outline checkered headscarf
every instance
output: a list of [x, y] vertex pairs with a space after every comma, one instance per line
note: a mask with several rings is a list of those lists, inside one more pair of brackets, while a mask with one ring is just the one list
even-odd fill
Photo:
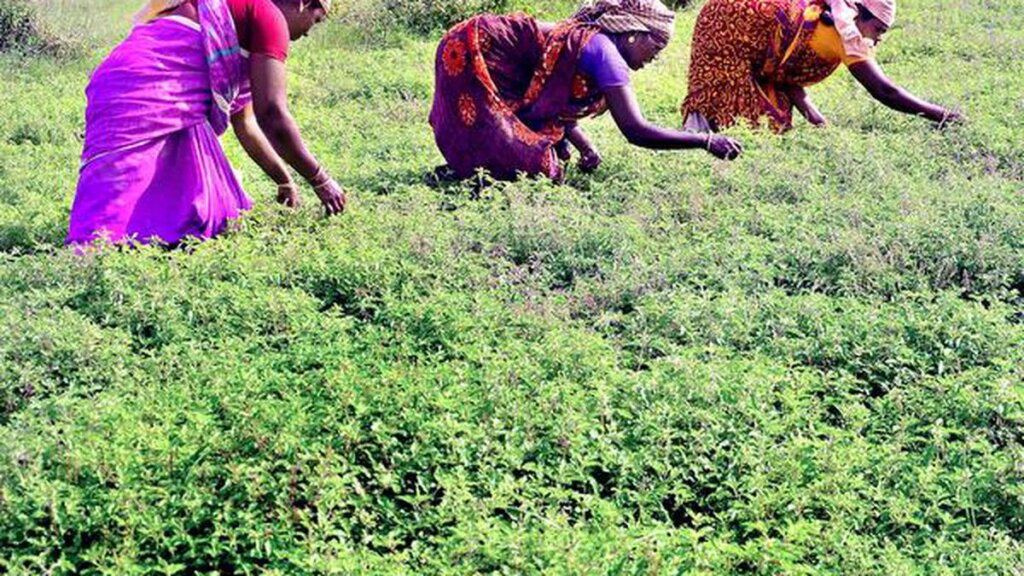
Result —
[[611, 33], [626, 33], [630, 32], [649, 33], [664, 46], [668, 44], [674, 33], [675, 12], [668, 8], [659, 0], [587, 0], [574, 16], [575, 19], [595, 24], [604, 31]]

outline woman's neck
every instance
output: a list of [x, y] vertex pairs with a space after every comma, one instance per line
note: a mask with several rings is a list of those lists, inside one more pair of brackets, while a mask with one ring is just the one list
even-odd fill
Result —
[[194, 2], [192, 1], [187, 1], [176, 8], [162, 15], [163, 16], [178, 16], [187, 18], [196, 22], [199, 21], [198, 11]]

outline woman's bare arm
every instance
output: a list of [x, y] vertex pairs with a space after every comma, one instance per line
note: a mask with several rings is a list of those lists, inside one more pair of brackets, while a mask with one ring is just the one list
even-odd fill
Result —
[[622, 133], [630, 143], [644, 148], [666, 150], [704, 148], [717, 157], [723, 159], [734, 159], [742, 153], [742, 146], [739, 142], [725, 136], [709, 134], [697, 134], [659, 127], [647, 121], [642, 114], [634, 92], [631, 86], [627, 85], [605, 89], [605, 96], [614, 120]]
[[957, 112], [948, 110], [943, 107], [918, 98], [890, 80], [874, 60], [867, 60], [849, 65], [850, 71], [860, 84], [864, 86], [875, 99], [892, 109], [905, 113], [921, 116], [938, 123], [960, 120], [962, 116]]
[[791, 102], [810, 123], [815, 126], [823, 126], [827, 124], [827, 121], [810, 99], [805, 89], [800, 86], [787, 87], [786, 92]]
[[291, 207], [298, 207], [299, 199], [286, 163], [276, 152], [260, 128], [257, 121], [251, 103], [231, 118], [233, 130], [240, 143], [249, 156], [278, 186], [278, 201]]
[[329, 214], [336, 214], [344, 211], [346, 199], [340, 187], [326, 174], [317, 160], [308, 150], [301, 136], [297, 125], [290, 113], [287, 104], [287, 85], [285, 63], [259, 54], [252, 54], [250, 70], [254, 112], [259, 126], [276, 152], [281, 157], [312, 185]]

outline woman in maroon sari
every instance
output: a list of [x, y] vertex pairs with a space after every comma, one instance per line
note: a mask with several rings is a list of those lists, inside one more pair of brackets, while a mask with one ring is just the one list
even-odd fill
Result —
[[658, 0], [597, 0], [586, 4], [573, 17], [555, 24], [542, 23], [524, 14], [478, 16], [454, 26], [443, 38], [437, 52], [435, 94], [430, 120], [438, 146], [448, 163], [448, 174], [463, 179], [484, 168], [496, 179], [510, 180], [521, 174], [547, 176], [557, 181], [564, 177], [561, 161], [569, 157], [568, 142], [581, 153], [580, 168], [587, 172], [596, 169], [601, 162], [598, 154], [576, 121], [610, 110], [620, 130], [632, 144], [653, 149], [703, 148], [719, 158], [734, 159], [743, 148], [731, 138], [710, 134], [694, 134], [657, 127], [644, 119], [629, 81], [629, 70], [640, 70], [668, 45], [673, 33], [675, 14]]

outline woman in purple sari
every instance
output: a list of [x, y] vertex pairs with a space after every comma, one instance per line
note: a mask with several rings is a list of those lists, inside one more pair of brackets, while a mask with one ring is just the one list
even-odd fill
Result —
[[478, 16], [453, 27], [443, 38], [437, 52], [434, 102], [430, 117], [437, 144], [448, 164], [443, 171], [447, 177], [466, 178], [482, 168], [498, 179], [515, 179], [519, 174], [544, 175], [560, 181], [564, 173], [560, 160], [568, 160], [570, 143], [581, 153], [580, 168], [590, 172], [600, 165], [600, 157], [576, 121], [610, 110], [619, 129], [632, 144], [651, 149], [702, 148], [722, 159], [733, 159], [743, 151], [739, 143], [725, 136], [689, 133], [657, 127], [644, 118], [630, 84], [629, 71], [642, 69], [667, 46], [673, 34], [675, 14], [658, 0], [596, 0], [586, 3], [573, 17], [555, 24], [542, 23], [523, 14]]
[[136, 28], [97, 68], [87, 88], [86, 133], [79, 181], [71, 213], [67, 245], [83, 246], [97, 241], [177, 244], [188, 237], [211, 238], [252, 206], [217, 139], [230, 126], [249, 155], [278, 186], [278, 201], [293, 207], [300, 201], [288, 166], [300, 174], [313, 188], [330, 215], [344, 211], [346, 195], [306, 147], [287, 108], [285, 63], [289, 41], [297, 40], [328, 15], [330, 0], [151, 0], [136, 17]]

